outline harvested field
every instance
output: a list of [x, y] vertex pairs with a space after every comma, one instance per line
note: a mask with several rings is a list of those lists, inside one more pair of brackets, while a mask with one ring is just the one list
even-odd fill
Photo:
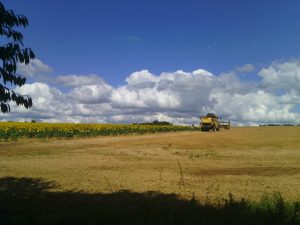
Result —
[[135, 192], [157, 191], [165, 193], [176, 193], [188, 198], [192, 196], [201, 199], [209, 199], [213, 201], [227, 197], [230, 192], [237, 198], [241, 197], [252, 200], [257, 200], [265, 193], [281, 192], [286, 200], [300, 200], [300, 127], [243, 127], [219, 132], [185, 132], [107, 137], [99, 137], [76, 139], [49, 139], [45, 140], [33, 139], [21, 139], [17, 141], [0, 141], [0, 179], [6, 177], [16, 177], [39, 178], [50, 181], [54, 181], [59, 185], [52, 190], [60, 191], [73, 190], [80, 190], [90, 193], [107, 193], [125, 189]]

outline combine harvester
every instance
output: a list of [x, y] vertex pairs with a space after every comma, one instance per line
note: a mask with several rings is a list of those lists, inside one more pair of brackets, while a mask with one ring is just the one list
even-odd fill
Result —
[[217, 115], [213, 113], [209, 113], [205, 116], [202, 116], [201, 119], [200, 125], [201, 131], [211, 131], [209, 130], [216, 131], [220, 131], [222, 127], [223, 128], [226, 129], [230, 129], [230, 121], [220, 121]]

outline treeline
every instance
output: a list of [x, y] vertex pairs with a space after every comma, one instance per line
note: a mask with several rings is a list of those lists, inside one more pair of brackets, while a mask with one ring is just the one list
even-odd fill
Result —
[[156, 121], [145, 123], [133, 123], [133, 125], [174, 125], [171, 123], [166, 121], [162, 121], [154, 120]]
[[300, 126], [300, 124], [264, 124], [260, 125], [260, 127], [267, 126]]

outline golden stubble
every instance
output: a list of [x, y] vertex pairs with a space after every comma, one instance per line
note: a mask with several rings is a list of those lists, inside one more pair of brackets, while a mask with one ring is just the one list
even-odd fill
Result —
[[29, 139], [23, 139], [18, 141], [0, 142], [0, 178], [9, 176], [39, 178], [54, 181], [59, 184], [58, 190], [81, 190], [87, 192], [110, 192], [125, 189], [138, 192], [151, 191], [158, 191], [166, 193], [176, 193], [186, 197], [194, 196], [200, 199], [209, 199], [213, 201], [224, 198], [230, 193], [237, 197], [242, 197], [257, 201], [265, 193], [271, 193], [279, 191], [288, 199], [294, 200], [300, 198], [300, 127], [244, 127], [218, 132], [182, 132], [146, 135], [136, 135], [74, 139], [49, 139], [45, 140]]

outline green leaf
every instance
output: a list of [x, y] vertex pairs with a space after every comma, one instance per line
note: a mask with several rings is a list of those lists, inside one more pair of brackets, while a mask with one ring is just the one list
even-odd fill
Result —
[[32, 100], [30, 96], [24, 96], [14, 92], [5, 86], [8, 81], [12, 85], [21, 86], [25, 84], [26, 78], [16, 74], [18, 62], [22, 63], [29, 64], [31, 59], [35, 58], [34, 52], [29, 48], [23, 48], [23, 35], [16, 28], [21, 26], [24, 27], [28, 26], [28, 21], [26, 17], [22, 15], [17, 15], [11, 10], [7, 10], [0, 1], [0, 35], [2, 40], [8, 39], [8, 43], [0, 46], [0, 59], [2, 62], [2, 66], [0, 65], [0, 100], [1, 112], [6, 113], [10, 112], [10, 106], [8, 102], [12, 101], [19, 105], [23, 105], [26, 109], [32, 107]]

